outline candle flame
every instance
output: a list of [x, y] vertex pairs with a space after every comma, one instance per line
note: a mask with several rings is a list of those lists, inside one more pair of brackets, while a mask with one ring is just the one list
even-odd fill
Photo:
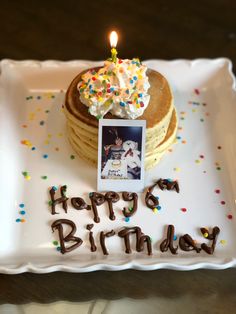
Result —
[[110, 44], [112, 48], [114, 47], [115, 48], [117, 44], [118, 40], [118, 36], [116, 32], [114, 31], [113, 30], [110, 34]]

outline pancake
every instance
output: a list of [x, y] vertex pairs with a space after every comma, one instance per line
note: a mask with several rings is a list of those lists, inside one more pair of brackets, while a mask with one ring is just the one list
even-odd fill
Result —
[[[155, 164], [156, 164], [157, 156], [160, 152], [160, 147], [164, 147], [170, 145], [172, 136], [175, 132], [175, 128], [172, 126], [177, 126], [176, 112], [175, 112], [172, 93], [167, 81], [159, 72], [149, 69], [148, 68], [147, 73], [150, 86], [148, 92], [150, 96], [150, 100], [148, 105], [142, 116], [141, 116], [136, 119], [146, 120], [146, 153], [147, 163], [145, 160], [145, 163], [149, 168]], [[80, 99], [80, 94], [77, 87], [85, 70], [74, 78], [69, 87], [66, 94], [64, 110], [67, 120], [68, 136], [71, 144], [74, 149], [82, 158], [90, 160], [95, 165], [97, 161], [98, 133], [98, 120], [88, 112], [88, 107], [83, 104]], [[108, 112], [103, 118], [108, 119], [120, 119]], [[95, 68], [96, 70], [100, 68]]]
[[145, 155], [145, 169], [147, 170], [151, 168], [152, 168], [158, 164], [162, 157], [174, 142], [175, 144], [177, 130], [178, 126], [178, 121], [176, 111], [174, 109], [171, 120], [165, 139], [150, 153]]
[[[150, 96], [150, 100], [147, 108], [142, 115], [136, 119], [146, 120], [147, 124], [147, 129], [151, 129], [160, 123], [172, 112], [173, 106], [173, 98], [171, 90], [167, 81], [159, 72], [149, 69], [148, 68], [147, 73], [150, 85], [148, 92]], [[83, 104], [80, 99], [80, 94], [77, 88], [77, 86], [80, 81], [83, 74], [89, 70], [85, 70], [75, 77], [75, 78], [71, 83], [67, 91], [66, 95], [65, 106], [69, 113], [73, 115], [76, 119], [80, 121], [87, 126], [98, 128], [98, 120], [88, 112], [88, 107]], [[118, 117], [114, 116], [110, 113], [108, 113], [103, 117], [106, 119], [118, 119]], [[100, 68], [95, 68], [96, 71]]]
[[[155, 166], [160, 160], [166, 151], [173, 143], [176, 137], [177, 127], [177, 115], [174, 109], [165, 139], [156, 147], [150, 153], [145, 155], [145, 169], [149, 169]], [[78, 155], [82, 158], [88, 161], [94, 165], [98, 164], [97, 163], [97, 159], [98, 155], [97, 148], [92, 147], [83, 137], [78, 137], [75, 133], [73, 129], [68, 125], [67, 126], [68, 138], [73, 148]]]

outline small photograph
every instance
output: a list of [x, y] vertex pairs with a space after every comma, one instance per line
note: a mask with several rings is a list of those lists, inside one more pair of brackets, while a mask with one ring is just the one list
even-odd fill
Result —
[[[100, 163], [98, 167], [99, 171], [98, 175], [102, 181], [108, 180], [112, 182], [119, 180], [128, 181], [139, 180], [143, 179], [144, 165], [145, 134], [145, 121], [139, 120], [132, 121], [128, 120], [104, 120], [106, 119], [98, 121], [100, 122], [99, 131], [99, 151], [98, 162]], [[115, 187], [113, 190], [117, 190]]]

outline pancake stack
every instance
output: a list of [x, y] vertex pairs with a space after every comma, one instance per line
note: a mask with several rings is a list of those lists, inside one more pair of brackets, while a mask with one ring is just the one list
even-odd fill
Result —
[[[149, 169], [153, 167], [158, 163], [165, 152], [174, 141], [176, 136], [177, 126], [177, 117], [171, 90], [167, 81], [159, 72], [149, 69], [148, 69], [146, 73], [148, 77], [150, 86], [148, 92], [150, 96], [150, 100], [148, 105], [142, 116], [141, 116], [136, 119], [146, 120], [146, 126], [145, 169]], [[98, 120], [88, 112], [88, 107], [83, 104], [80, 99], [80, 94], [77, 88], [77, 86], [86, 70], [74, 78], [69, 87], [66, 94], [64, 110], [67, 120], [68, 139], [76, 153], [82, 158], [96, 166], [97, 165], [98, 151]], [[107, 119], [119, 119], [110, 113], [108, 113], [102, 118]]]

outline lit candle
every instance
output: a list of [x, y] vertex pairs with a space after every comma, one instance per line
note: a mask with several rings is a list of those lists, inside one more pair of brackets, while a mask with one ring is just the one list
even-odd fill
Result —
[[113, 30], [110, 34], [110, 38], [111, 52], [111, 56], [112, 62], [116, 63], [117, 59], [117, 52], [116, 47], [118, 40], [118, 36], [116, 32], [114, 31]]

